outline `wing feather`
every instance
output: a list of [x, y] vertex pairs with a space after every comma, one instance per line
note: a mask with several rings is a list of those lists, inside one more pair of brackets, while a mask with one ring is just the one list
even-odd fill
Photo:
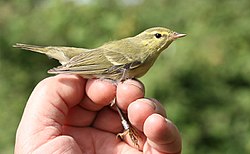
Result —
[[144, 61], [147, 57], [148, 55], [141, 51], [140, 46], [136, 45], [135, 45], [128, 39], [122, 39], [124, 40], [114, 41], [116, 42], [111, 42], [100, 47], [95, 49], [89, 50], [71, 58], [68, 63], [65, 64], [50, 71], [55, 73], [66, 72], [70, 73], [94, 75], [106, 74], [119, 73], [124, 72], [124, 70], [133, 69], [139, 67]]

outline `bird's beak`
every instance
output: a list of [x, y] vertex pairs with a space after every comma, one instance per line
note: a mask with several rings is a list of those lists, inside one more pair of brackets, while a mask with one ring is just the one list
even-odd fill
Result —
[[172, 39], [177, 39], [183, 37], [187, 36], [185, 35], [187, 34], [182, 34], [175, 32], [174, 32], [172, 36], [174, 38]]

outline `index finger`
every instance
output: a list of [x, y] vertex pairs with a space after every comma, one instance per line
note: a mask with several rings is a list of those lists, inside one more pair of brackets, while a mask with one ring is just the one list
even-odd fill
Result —
[[118, 83], [117, 88], [117, 102], [116, 102], [120, 109], [124, 110], [122, 111], [127, 111], [128, 106], [133, 102], [138, 99], [141, 98], [145, 97], [144, 96], [145, 91], [143, 83], [138, 80], [130, 79], [129, 79], [122, 82]]

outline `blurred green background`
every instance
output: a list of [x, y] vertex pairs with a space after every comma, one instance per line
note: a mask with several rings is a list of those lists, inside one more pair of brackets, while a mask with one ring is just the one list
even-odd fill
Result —
[[49, 76], [46, 71], [60, 63], [43, 55], [12, 48], [12, 45], [18, 42], [39, 45], [58, 45], [91, 48], [97, 47], [105, 42], [134, 35], [150, 27], [159, 26], [167, 27], [179, 32], [187, 33], [188, 36], [173, 43], [167, 51], [162, 54], [154, 66], [142, 80], [146, 87], [146, 96], [155, 98], [161, 101], [167, 109], [168, 117], [176, 124], [180, 131], [183, 139], [183, 154], [219, 154], [223, 153], [232, 154], [238, 153], [242, 154], [250, 153], [250, 15], [250, 0], [187, 0], [183, 1], [171, 0], [55, 0], [0, 0], [0, 99], [0, 153], [8, 154], [13, 152], [15, 133], [27, 100], [32, 90], [39, 81]]

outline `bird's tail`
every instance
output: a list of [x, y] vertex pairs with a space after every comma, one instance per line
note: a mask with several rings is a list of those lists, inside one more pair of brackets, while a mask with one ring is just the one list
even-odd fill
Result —
[[36, 52], [40, 53], [45, 54], [50, 57], [59, 60], [59, 61], [61, 64], [65, 64], [73, 57], [85, 52], [90, 51], [89, 49], [79, 48], [71, 47], [53, 46], [46, 46], [48, 47], [32, 45], [18, 43], [15, 45], [12, 46], [18, 48], [19, 48]]
[[19, 48], [36, 52], [40, 53], [45, 54], [50, 57], [56, 59], [62, 64], [64, 64], [68, 62], [70, 58], [80, 53], [76, 52], [75, 52], [71, 54], [70, 50], [69, 49], [71, 48], [65, 47], [53, 47], [51, 46], [47, 47], [32, 45], [17, 43], [16, 45], [12, 45], [14, 46], [12, 47]]
[[38, 46], [34, 45], [30, 45], [26, 44], [16, 43], [16, 45], [12, 45], [14, 46], [12, 47], [19, 48], [32, 51], [45, 54], [48, 52], [48, 48], [47, 50], [46, 47]]

